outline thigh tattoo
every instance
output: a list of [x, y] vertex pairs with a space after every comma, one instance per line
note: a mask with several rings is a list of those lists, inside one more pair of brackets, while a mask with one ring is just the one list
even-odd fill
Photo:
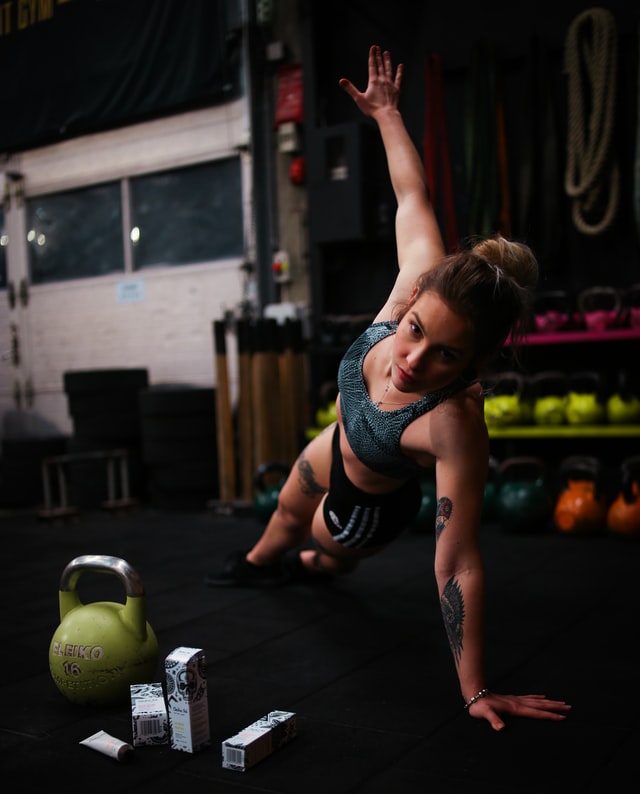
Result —
[[305, 457], [303, 451], [298, 458], [297, 464], [300, 486], [303, 493], [308, 496], [313, 497], [324, 494], [325, 490], [316, 480], [312, 466]]

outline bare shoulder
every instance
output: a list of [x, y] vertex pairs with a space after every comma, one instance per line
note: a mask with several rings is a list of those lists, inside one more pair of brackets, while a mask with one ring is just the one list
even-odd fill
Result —
[[430, 434], [435, 456], [439, 458], [445, 458], [452, 454], [458, 455], [462, 452], [474, 458], [478, 456], [485, 458], [488, 453], [489, 444], [488, 433], [484, 417], [484, 402], [481, 384], [473, 384], [436, 407], [432, 413], [430, 427]]
[[464, 458], [469, 464], [474, 460], [480, 465], [488, 459], [489, 440], [485, 422], [482, 389], [479, 384], [474, 384], [446, 400], [413, 422], [403, 433], [402, 440], [404, 452], [412, 457], [421, 465], [426, 466], [437, 461], [458, 461]]

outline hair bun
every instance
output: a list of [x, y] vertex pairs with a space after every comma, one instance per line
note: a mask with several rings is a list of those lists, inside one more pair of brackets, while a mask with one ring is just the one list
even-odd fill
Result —
[[518, 285], [523, 288], [532, 288], [536, 286], [538, 279], [538, 263], [530, 247], [522, 243], [508, 240], [500, 235], [495, 237], [480, 241], [473, 247], [472, 252], [477, 256], [482, 258], [492, 265], [501, 269], [508, 275], [515, 280]]

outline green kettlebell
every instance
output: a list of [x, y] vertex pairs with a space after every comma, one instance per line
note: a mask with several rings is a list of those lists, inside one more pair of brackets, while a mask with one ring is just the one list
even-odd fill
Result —
[[566, 396], [556, 395], [548, 395], [548, 396], [536, 398], [534, 405], [533, 412], [534, 422], [539, 425], [550, 425], [555, 426], [564, 424], [566, 416], [565, 409], [567, 400]]
[[263, 463], [257, 468], [254, 478], [254, 484], [256, 491], [254, 499], [254, 510], [257, 517], [266, 524], [275, 510], [277, 506], [280, 491], [285, 482], [291, 468], [283, 463], [275, 462]]
[[532, 417], [535, 424], [556, 426], [564, 424], [566, 420], [566, 412], [568, 384], [566, 375], [559, 371], [545, 371], [537, 374], [530, 380], [533, 393], [533, 404]]
[[608, 421], [613, 424], [632, 424], [640, 421], [640, 387], [637, 376], [633, 379], [627, 370], [621, 370], [618, 374], [616, 390], [609, 396], [606, 402], [606, 412]]
[[[143, 584], [137, 572], [124, 559], [103, 555], [84, 555], [74, 559], [65, 567], [60, 580], [59, 602], [61, 623], [53, 635], [49, 649], [49, 668], [55, 684], [61, 693], [71, 702], [86, 706], [108, 706], [122, 703], [130, 699], [130, 685], [134, 683], [146, 683], [154, 680], [158, 661], [158, 645], [156, 637], [146, 618], [146, 608]], [[87, 604], [81, 603], [77, 590], [78, 578], [87, 571], [112, 574], [120, 578], [125, 587], [126, 603], [104, 601]]]
[[505, 372], [493, 377], [493, 383], [488, 386], [485, 398], [484, 414], [487, 425], [496, 427], [520, 424], [522, 412], [520, 403], [523, 384], [523, 377], [517, 372]]
[[518, 394], [497, 394], [485, 399], [485, 420], [488, 425], [493, 426], [504, 426], [518, 424], [521, 416], [520, 399]]
[[542, 460], [535, 457], [515, 457], [505, 460], [499, 467], [500, 485], [497, 497], [497, 519], [505, 530], [511, 532], [538, 532], [546, 529], [553, 510], [553, 502], [545, 480], [545, 467]]
[[577, 425], [599, 424], [605, 419], [605, 409], [603, 397], [603, 389], [602, 378], [598, 372], [591, 371], [589, 372], [575, 373], [571, 376], [567, 398], [566, 417], [568, 424]]

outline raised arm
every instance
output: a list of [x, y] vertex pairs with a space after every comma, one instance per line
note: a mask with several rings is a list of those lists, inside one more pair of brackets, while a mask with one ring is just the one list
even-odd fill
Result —
[[396, 240], [398, 259], [401, 275], [394, 289], [396, 299], [403, 297], [401, 293], [408, 295], [418, 275], [432, 266], [444, 255], [444, 247], [439, 227], [428, 194], [423, 164], [416, 148], [408, 133], [398, 106], [404, 65], [398, 65], [395, 75], [389, 52], [383, 52], [375, 45], [369, 49], [368, 68], [368, 86], [362, 93], [346, 78], [340, 79], [339, 84], [351, 97], [363, 114], [374, 119], [378, 126], [385, 150], [391, 180], [397, 202], [396, 225]]

